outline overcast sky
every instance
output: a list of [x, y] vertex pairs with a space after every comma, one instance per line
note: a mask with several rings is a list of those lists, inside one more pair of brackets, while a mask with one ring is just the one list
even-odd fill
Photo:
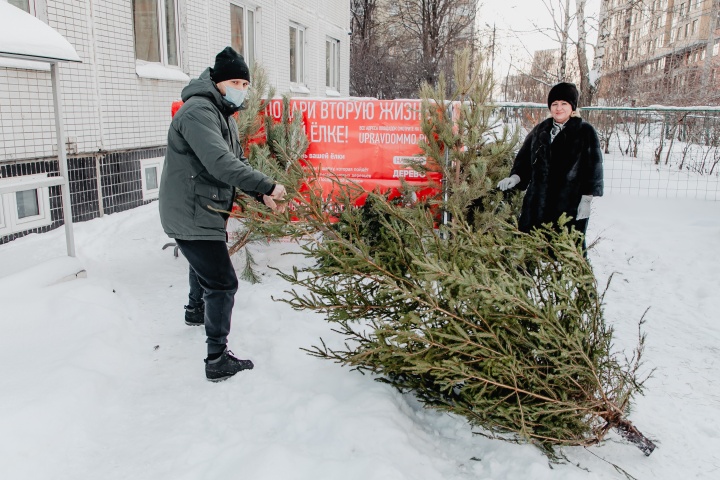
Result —
[[[553, 20], [545, 4], [551, 2], [556, 5], [565, 4], [565, 0], [480, 0], [478, 19], [479, 28], [487, 33], [485, 43], [490, 44], [491, 32], [495, 25], [495, 76], [498, 80], [506, 75], [509, 69], [521, 68], [529, 64], [534, 51], [559, 47], [557, 41], [553, 41], [545, 34], [538, 32], [538, 28], [552, 28]], [[599, 10], [600, 0], [587, 0], [586, 15], [597, 18]], [[597, 21], [588, 21], [587, 25], [594, 28], [589, 33], [589, 42], [595, 44]], [[570, 0], [571, 10], [575, 9], [575, 0]], [[577, 26], [573, 25], [571, 33], [575, 36]], [[589, 54], [592, 59], [593, 50], [589, 48]], [[559, 10], [557, 14], [562, 15]]]

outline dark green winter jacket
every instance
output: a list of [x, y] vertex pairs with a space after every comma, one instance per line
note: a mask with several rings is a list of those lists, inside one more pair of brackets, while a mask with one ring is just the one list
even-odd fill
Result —
[[236, 188], [251, 194], [268, 194], [273, 190], [275, 182], [264, 174], [252, 168], [243, 154], [233, 114], [238, 109], [223, 98], [210, 78], [210, 69], [206, 69], [199, 78], [192, 80], [182, 91], [183, 106], [176, 113], [169, 128], [167, 149], [159, 191], [159, 208], [161, 221], [164, 231], [169, 237], [184, 240], [226, 240], [225, 227], [227, 216], [211, 209], [231, 211]]

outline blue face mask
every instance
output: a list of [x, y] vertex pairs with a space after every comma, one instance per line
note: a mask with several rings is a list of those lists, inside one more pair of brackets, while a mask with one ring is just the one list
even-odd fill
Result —
[[246, 96], [247, 90], [243, 90], [234, 88], [227, 86], [225, 86], [226, 93], [224, 97], [227, 101], [233, 104], [237, 107], [240, 107], [244, 101]]

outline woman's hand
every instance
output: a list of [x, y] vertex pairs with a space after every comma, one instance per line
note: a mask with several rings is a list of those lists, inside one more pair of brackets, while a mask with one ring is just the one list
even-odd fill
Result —
[[521, 179], [518, 175], [514, 174], [514, 175], [505, 178], [498, 183], [497, 188], [503, 191], [505, 191], [514, 187], [519, 184]]
[[589, 218], [591, 211], [591, 205], [593, 196], [589, 195], [583, 195], [579, 204], [576, 217], [576, 220], [580, 220]]

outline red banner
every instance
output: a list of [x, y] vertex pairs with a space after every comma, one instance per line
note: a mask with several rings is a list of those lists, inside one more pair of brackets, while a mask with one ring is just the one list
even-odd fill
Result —
[[[420, 127], [420, 100], [291, 99], [293, 115], [301, 114], [310, 146], [304, 156], [305, 161], [317, 169], [323, 183], [331, 183], [330, 177], [346, 178], [362, 186], [366, 191], [378, 188], [383, 191], [400, 187], [400, 178], [419, 186], [435, 183], [409, 166], [408, 162], [425, 162], [418, 144], [424, 137]], [[279, 121], [282, 114], [282, 101], [275, 99], [268, 104], [266, 114]], [[330, 185], [323, 185], [323, 190], [330, 191]]]

